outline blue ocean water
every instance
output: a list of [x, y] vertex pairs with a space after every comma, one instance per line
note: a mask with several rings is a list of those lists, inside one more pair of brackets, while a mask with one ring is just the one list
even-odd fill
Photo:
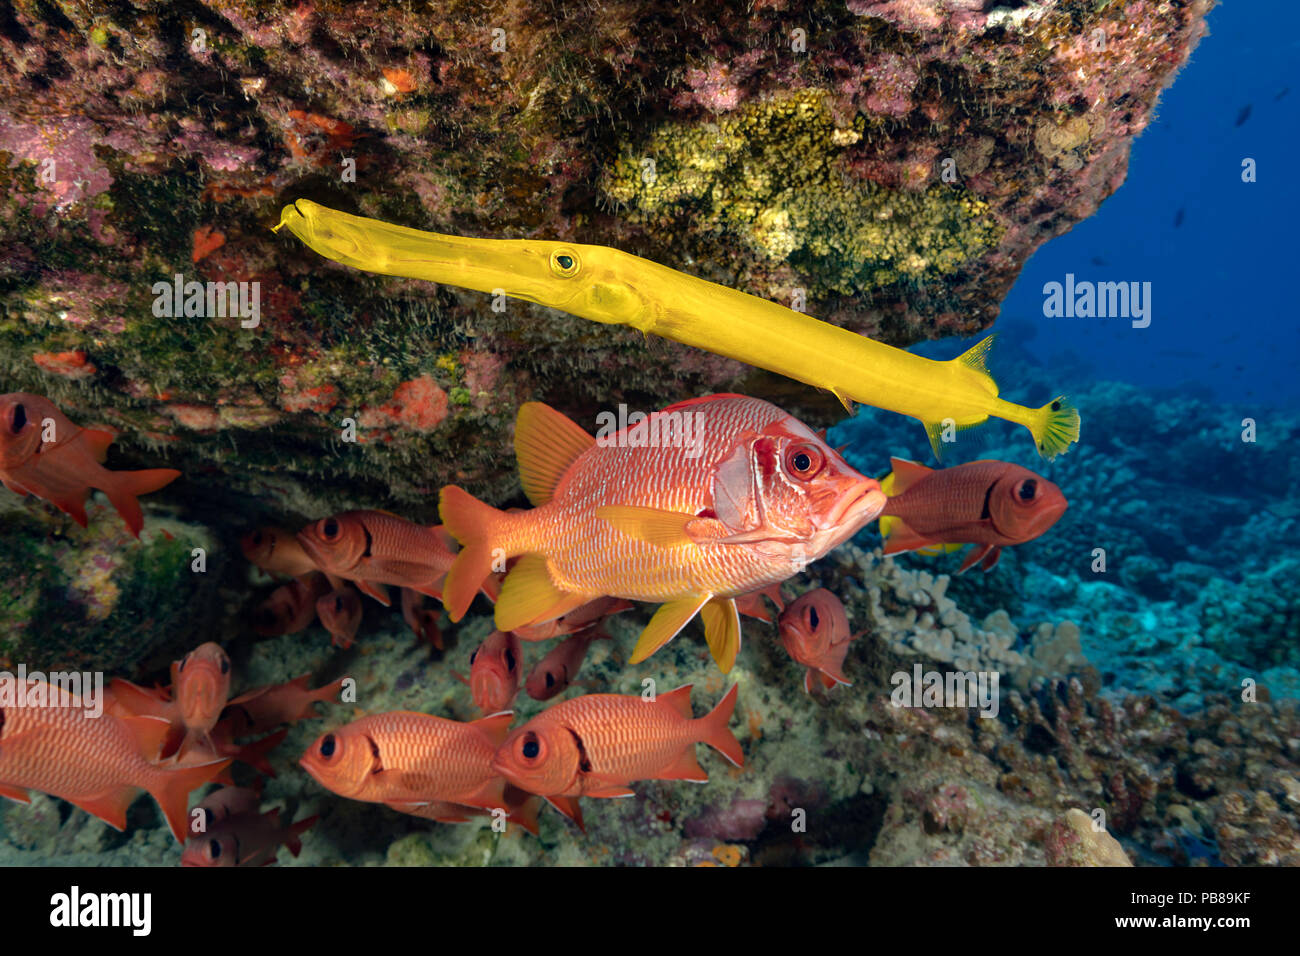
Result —
[[[1021, 428], [998, 421], [961, 435], [942, 463], [995, 457], [1023, 464], [1059, 484], [1071, 504], [1064, 518], [1041, 539], [1012, 550], [991, 574], [966, 574], [951, 585], [973, 616], [1005, 606], [1026, 638], [1038, 622], [1068, 619], [1078, 624], [1085, 653], [1111, 692], [1153, 692], [1184, 708], [1200, 706], [1208, 693], [1239, 693], [1242, 680], [1255, 680], [1276, 696], [1300, 696], [1300, 356], [1300, 330], [1294, 298], [1294, 212], [1300, 208], [1300, 184], [1289, 168], [1299, 146], [1300, 78], [1296, 5], [1270, 1], [1219, 5], [1208, 18], [1212, 32], [1162, 99], [1156, 119], [1133, 146], [1127, 180], [1094, 216], [1039, 249], [1002, 305], [992, 369], [1006, 399], [1036, 407], [1065, 392], [1082, 411], [1082, 442], [1053, 463], [1039, 460]], [[830, 432], [857, 467], [883, 475], [891, 454], [936, 464], [920, 425], [867, 408]], [[1069, 281], [1138, 283], [1150, 290], [1150, 319], [1048, 316], [1045, 286]], [[924, 343], [914, 351], [945, 360], [963, 352], [975, 340]], [[955, 573], [961, 556], [899, 558], [910, 566]], [[1106, 571], [1094, 570], [1096, 549], [1106, 552]], [[858, 543], [879, 545], [874, 526]]]

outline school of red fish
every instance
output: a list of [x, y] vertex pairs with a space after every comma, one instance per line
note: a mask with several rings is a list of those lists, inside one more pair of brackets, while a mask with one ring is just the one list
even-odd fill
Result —
[[[533, 700], [548, 701], [571, 689], [596, 642], [614, 643], [604, 622], [642, 602], [658, 604], [627, 659], [631, 665], [647, 660], [699, 616], [708, 650], [725, 674], [741, 654], [741, 614], [769, 621], [764, 595], [777, 607], [776, 631], [812, 695], [850, 684], [845, 665], [855, 634], [841, 599], [820, 587], [785, 605], [780, 585], [878, 519], [886, 553], [940, 553], [974, 545], [959, 570], [994, 568], [1002, 549], [1041, 536], [1063, 515], [1067, 500], [1053, 483], [1018, 465], [987, 460], [936, 470], [898, 458], [880, 480], [858, 473], [821, 435], [765, 400], [723, 393], [678, 403], [599, 440], [546, 404], [528, 403], [519, 410], [514, 439], [521, 483], [532, 509], [500, 511], [451, 484], [439, 496], [441, 525], [427, 527], [380, 510], [357, 510], [324, 516], [299, 530], [263, 526], [240, 540], [245, 558], [280, 583], [253, 611], [249, 627], [262, 637], [301, 632], [318, 619], [336, 647], [351, 648], [363, 628], [367, 597], [386, 607], [398, 587], [402, 617], [417, 639], [445, 649], [436, 600], [457, 623], [479, 595], [492, 603], [495, 628], [469, 656], [466, 683], [481, 717], [468, 723], [419, 712], [373, 712], [321, 734], [301, 756], [300, 766], [332, 794], [449, 824], [486, 816], [537, 834], [540, 806], [549, 804], [583, 830], [581, 799], [627, 797], [638, 780], [708, 781], [694, 746], [703, 742], [738, 768], [745, 757], [729, 726], [739, 691], [734, 683], [705, 716], [694, 716], [690, 686], [638, 695], [586, 693], [566, 697], [516, 728], [511, 707], [521, 686]], [[312, 690], [308, 676], [232, 696], [232, 663], [222, 647], [208, 642], [172, 664], [170, 685], [147, 688], [116, 678], [105, 691], [102, 714], [92, 716], [65, 690], [29, 678], [16, 705], [0, 696], [0, 796], [26, 802], [32, 789], [65, 799], [120, 830], [140, 789], [152, 795], [183, 852], [184, 866], [248, 866], [273, 864], [282, 846], [296, 856], [315, 816], [292, 824], [262, 808], [258, 790], [234, 786], [232, 762], [274, 777], [267, 755], [298, 721], [319, 718], [315, 704], [338, 700], [346, 678]], [[76, 426], [46, 398], [17, 392], [0, 397], [0, 480], [11, 491], [43, 498], [85, 527], [87, 494], [102, 489], [136, 538], [144, 524], [138, 496], [159, 489], [180, 475], [169, 469], [123, 472], [102, 467], [114, 432]], [[694, 443], [655, 443], [646, 436], [672, 434], [682, 415], [697, 416]], [[222, 785], [188, 811], [190, 793], [211, 783]], [[524, 648], [551, 642], [527, 673]]]

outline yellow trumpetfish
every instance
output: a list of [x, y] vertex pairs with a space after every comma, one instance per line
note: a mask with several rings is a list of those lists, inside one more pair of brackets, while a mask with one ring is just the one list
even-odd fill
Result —
[[988, 336], [956, 359], [937, 362], [876, 341], [767, 300], [700, 279], [610, 247], [552, 241], [467, 238], [417, 230], [332, 210], [305, 199], [283, 207], [280, 224], [324, 257], [370, 272], [426, 280], [528, 300], [604, 324], [622, 324], [760, 367], [834, 393], [851, 413], [851, 400], [914, 417], [924, 425], [937, 456], [945, 427], [965, 429], [995, 416], [1028, 427], [1041, 455], [1050, 460], [1079, 438], [1079, 414], [1062, 395], [1037, 410], [1004, 401], [984, 362], [994, 336]]

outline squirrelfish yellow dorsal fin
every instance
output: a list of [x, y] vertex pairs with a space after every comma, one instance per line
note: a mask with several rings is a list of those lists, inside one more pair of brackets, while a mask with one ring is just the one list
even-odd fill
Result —
[[595, 439], [570, 419], [543, 403], [531, 401], [520, 406], [516, 422], [514, 442], [522, 487], [530, 502], [539, 507], [547, 503], [552, 496], [557, 485], [577, 457], [595, 445]]

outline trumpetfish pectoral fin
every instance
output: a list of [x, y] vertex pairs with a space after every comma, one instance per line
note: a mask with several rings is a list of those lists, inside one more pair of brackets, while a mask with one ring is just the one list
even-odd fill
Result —
[[713, 657], [724, 674], [729, 672], [734, 665], [740, 646], [741, 637], [740, 624], [736, 602], [729, 598], [716, 598], [703, 606], [700, 613], [704, 623], [706, 640]]
[[578, 457], [596, 444], [596, 439], [563, 414], [540, 402], [529, 402], [521, 406], [517, 415], [514, 442], [522, 487], [530, 502], [537, 508], [551, 500], [556, 487]]
[[629, 660], [629, 664], [636, 664], [646, 660], [675, 637], [689, 622], [713, 598], [712, 593], [685, 597], [661, 605], [643, 631]]
[[594, 596], [565, 591], [557, 587], [552, 580], [545, 555], [529, 554], [520, 557], [505, 578], [494, 612], [494, 618], [497, 629], [505, 633], [535, 622], [554, 619], [594, 599]]

